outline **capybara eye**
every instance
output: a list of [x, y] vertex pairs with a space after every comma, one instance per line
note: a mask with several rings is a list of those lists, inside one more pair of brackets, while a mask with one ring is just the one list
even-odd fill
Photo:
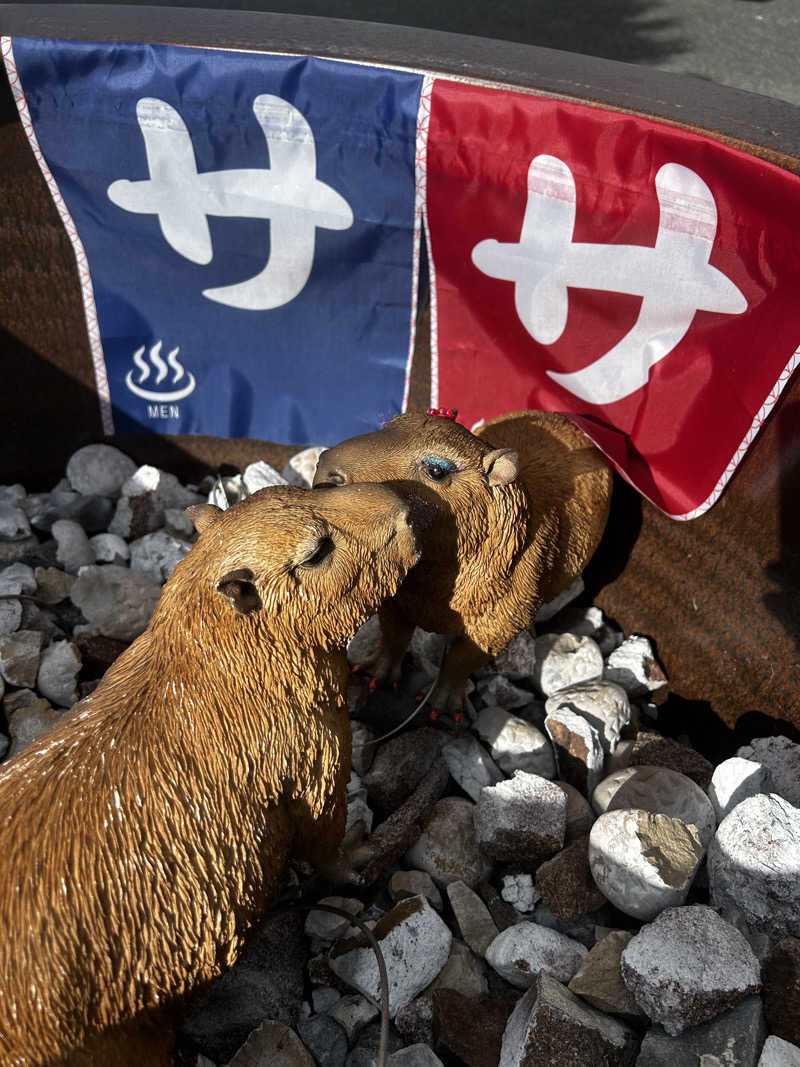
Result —
[[300, 562], [299, 566], [307, 568], [314, 568], [324, 561], [334, 549], [334, 543], [331, 537], [326, 536], [321, 539], [312, 553]]
[[422, 468], [427, 477], [435, 481], [442, 481], [449, 475], [457, 470], [456, 464], [449, 460], [433, 457], [426, 457], [422, 462]]

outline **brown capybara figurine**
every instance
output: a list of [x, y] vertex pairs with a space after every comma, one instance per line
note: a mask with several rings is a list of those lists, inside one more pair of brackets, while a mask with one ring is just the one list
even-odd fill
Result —
[[155, 1010], [223, 972], [240, 953], [245, 934], [277, 894], [289, 857], [335, 866], [344, 828], [351, 741], [345, 694], [349, 675], [344, 648], [350, 636], [402, 582], [419, 557], [405, 502], [386, 486], [368, 485], [329, 490], [264, 489], [224, 512], [207, 504], [188, 509], [201, 537], [167, 582], [148, 628], [113, 664], [96, 690], [0, 771], [0, 1065], [18, 1067], [59, 1063], [151, 1066], [171, 1062], [167, 1050], [143, 1052], [137, 1041]]
[[382, 430], [348, 439], [320, 455], [314, 485], [341, 485], [369, 481], [389, 484], [413, 504], [416, 497], [430, 504], [436, 518], [421, 536], [422, 559], [398, 592], [380, 608], [381, 645], [364, 664], [379, 684], [399, 679], [402, 659], [415, 625], [432, 632], [455, 635], [430, 698], [433, 719], [443, 710], [462, 720], [467, 676], [505, 648], [517, 633], [531, 625], [540, 607], [568, 587], [584, 568], [596, 548], [606, 524], [612, 481], [608, 463], [587, 437], [562, 415], [537, 411], [518, 412], [487, 422], [476, 435], [454, 421], [454, 413], [440, 414], [405, 413], [392, 419]]

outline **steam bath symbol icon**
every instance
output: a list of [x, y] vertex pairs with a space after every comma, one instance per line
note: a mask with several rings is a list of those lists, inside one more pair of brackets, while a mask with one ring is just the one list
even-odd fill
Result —
[[154, 383], [157, 387], [167, 376], [171, 367], [173, 373], [171, 384], [176, 385], [188, 375], [188, 382], [177, 389], [161, 391], [141, 388], [150, 377], [151, 369], [144, 359], [145, 348], [143, 344], [133, 355], [133, 361], [140, 372], [138, 382], [133, 382], [133, 370], [128, 371], [125, 380], [126, 386], [136, 395], [150, 401], [177, 401], [185, 398], [193, 392], [196, 386], [195, 376], [186, 371], [177, 358], [179, 347], [175, 347], [168, 354], [165, 361], [161, 356], [162, 341], [159, 341], [150, 348], [149, 357], [156, 374]]

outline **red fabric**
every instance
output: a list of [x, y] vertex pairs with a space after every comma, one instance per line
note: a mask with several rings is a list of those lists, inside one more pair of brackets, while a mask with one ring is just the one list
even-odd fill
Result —
[[[620, 470], [647, 497], [669, 514], [687, 517], [711, 503], [743, 452], [742, 441], [766, 415], [800, 341], [800, 178], [701, 135], [604, 109], [550, 100], [522, 93], [437, 80], [433, 88], [427, 156], [427, 199], [438, 323], [438, 393], [431, 402], [459, 408], [459, 420], [468, 426], [500, 413], [529, 407], [562, 411], [574, 416]], [[484, 240], [519, 243], [527, 201], [529, 164], [538, 156], [555, 157], [571, 171], [575, 186], [574, 243], [655, 247], [659, 230], [660, 210], [655, 177], [664, 164], [680, 164], [706, 184], [717, 209], [716, 229], [701, 220], [711, 244], [709, 262], [747, 303], [742, 313], [696, 310], [682, 339], [649, 370], [646, 384], [620, 399], [601, 404], [582, 399], [546, 374], [584, 369], [626, 337], [642, 311], [642, 295], [568, 286], [566, 326], [552, 343], [536, 342], [515, 309], [515, 282], [484, 273], [471, 259], [474, 247]], [[672, 299], [673, 272], [668, 261], [663, 283], [665, 300]], [[670, 235], [693, 226], [678, 214]]]

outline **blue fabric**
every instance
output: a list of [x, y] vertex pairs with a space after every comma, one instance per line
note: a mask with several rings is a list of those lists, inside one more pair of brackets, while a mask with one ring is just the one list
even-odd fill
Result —
[[[16, 38], [12, 47], [39, 143], [85, 247], [92, 278], [117, 432], [156, 431], [258, 437], [294, 443], [329, 443], [374, 428], [400, 410], [404, 386], [412, 299], [415, 137], [421, 78], [412, 74], [330, 61], [161, 45], [88, 43]], [[254, 217], [209, 215], [197, 199], [198, 178], [220, 171], [226, 190], [230, 172], [248, 170], [259, 183], [280, 153], [303, 153], [303, 128], [311, 129], [320, 211], [340, 212], [334, 226], [304, 227], [314, 235], [310, 274], [289, 295], [279, 306], [230, 306], [229, 299], [270, 303], [269, 292], [257, 281], [244, 285], [245, 293], [229, 297], [230, 287], [258, 277], [270, 259], [273, 242], [281, 255], [296, 255], [302, 235], [269, 221], [248, 188], [234, 190], [237, 208]], [[186, 193], [163, 214], [131, 209], [132, 200], [156, 196], [138, 105], [149, 110], [155, 141], [171, 122], [169, 145], [183, 145], [183, 154], [168, 152], [170, 164], [186, 169], [176, 185]], [[258, 98], [269, 122], [289, 124], [285, 138], [277, 132], [273, 150], [253, 106]], [[277, 199], [305, 194], [287, 177]]]

